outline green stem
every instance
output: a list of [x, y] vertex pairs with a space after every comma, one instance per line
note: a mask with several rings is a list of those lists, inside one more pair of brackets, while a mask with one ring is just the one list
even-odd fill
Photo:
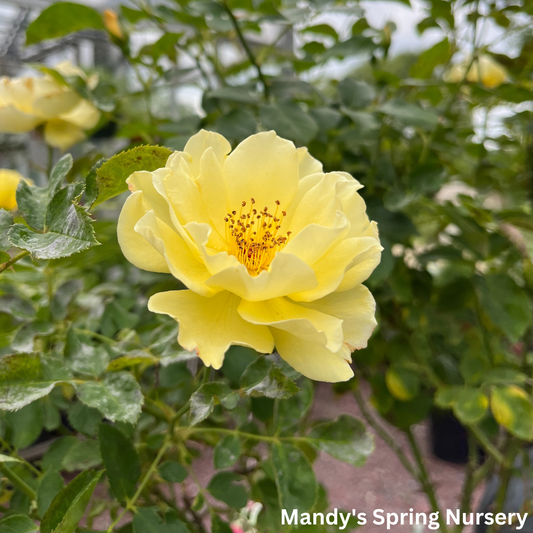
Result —
[[[477, 464], [477, 452], [476, 445], [471, 433], [468, 433], [468, 444], [469, 460], [465, 472], [465, 477], [460, 507], [461, 516], [465, 513], [469, 511], [473, 492], [476, 486], [475, 481], [475, 475]], [[456, 533], [460, 533], [464, 528], [464, 524], [460, 524], [455, 529]]]
[[6, 270], [21, 259], [25, 257], [31, 253], [28, 251], [23, 251], [5, 263], [4, 263], [0, 265], [0, 273]]
[[486, 452], [500, 465], [507, 465], [507, 462], [505, 458], [497, 448], [492, 444], [488, 438], [480, 429], [475, 426], [470, 426], [470, 430], [473, 435]]
[[51, 174], [53, 168], [54, 156], [54, 149], [52, 146], [48, 146], [47, 170], [47, 177], [49, 178]]
[[32, 501], [36, 499], [36, 494], [34, 490], [23, 480], [14, 472], [4, 464], [0, 466], [0, 471], [20, 490], [29, 497]]
[[116, 341], [110, 338], [96, 332], [89, 330], [85, 329], [75, 328], [76, 333], [80, 333], [79, 334], [88, 336], [106, 343], [111, 345], [116, 343]]
[[261, 69], [241, 30], [238, 22], [232, 11], [229, 6], [226, 0], [224, 0], [223, 3], [226, 10], [229, 16], [233, 26], [242, 45], [250, 61], [257, 71], [258, 76], [263, 86], [264, 95], [267, 100], [269, 97], [269, 88], [265, 78]]
[[446, 523], [440, 510], [440, 507], [438, 503], [434, 487], [432, 483], [417, 441], [412, 432], [410, 427], [406, 432], [411, 449], [419, 470], [419, 474], [418, 478], [421, 485], [428, 498], [433, 511], [438, 513], [440, 526], [440, 530], [444, 533], [448, 533], [448, 528]]
[[167, 436], [158, 453], [142, 480], [137, 490], [134, 494], [132, 498], [128, 500], [127, 505], [108, 528], [106, 533], [111, 533], [117, 524], [128, 511], [135, 511], [135, 504], [142, 493], [148, 482], [155, 471], [168, 448], [172, 445], [171, 439]]
[[355, 399], [363, 416], [367, 422], [376, 432], [379, 436], [396, 455], [406, 470], [413, 478], [418, 479], [418, 475], [413, 465], [401, 448], [396, 443], [392, 436], [378, 423], [367, 408], [364, 399], [357, 388], [354, 392]]

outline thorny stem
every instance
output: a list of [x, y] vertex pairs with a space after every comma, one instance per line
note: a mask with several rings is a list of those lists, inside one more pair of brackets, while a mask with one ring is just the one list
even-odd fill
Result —
[[6, 270], [21, 259], [25, 257], [31, 253], [28, 251], [23, 251], [5, 263], [1, 264], [0, 265], [0, 273]]
[[447, 533], [448, 530], [447, 525], [442, 515], [437, 499], [435, 490], [432, 483], [417, 441], [413, 434], [411, 429], [409, 428], [406, 432], [411, 449], [419, 470], [419, 474], [418, 478], [422, 487], [428, 498], [434, 512], [438, 512], [440, 527], [442, 532]]
[[[471, 433], [468, 433], [468, 450], [469, 460], [465, 472], [465, 477], [460, 507], [461, 516], [470, 509], [472, 494], [476, 486], [476, 480], [475, 476], [478, 459], [476, 445]], [[460, 533], [464, 528], [464, 524], [460, 524], [455, 529], [456, 533]]]
[[269, 88], [265, 78], [261, 69], [241, 30], [241, 29], [237, 20], [229, 6], [226, 0], [223, 1], [224, 7], [228, 14], [239, 39], [250, 61], [257, 71], [258, 76], [263, 86], [265, 99], [269, 99]]
[[367, 408], [364, 400], [359, 390], [355, 390], [354, 393], [355, 399], [363, 416], [367, 422], [376, 432], [379, 436], [396, 455], [408, 473], [416, 479], [419, 478], [416, 471], [407, 456], [385, 429], [375, 419]]

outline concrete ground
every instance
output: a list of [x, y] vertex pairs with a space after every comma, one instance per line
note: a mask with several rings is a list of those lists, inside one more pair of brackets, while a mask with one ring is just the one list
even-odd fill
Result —
[[[431, 512], [424, 493], [420, 492], [417, 484], [406, 471], [396, 456], [377, 435], [375, 439], [376, 448], [364, 466], [357, 468], [341, 463], [323, 452], [315, 464], [315, 471], [318, 478], [328, 489], [330, 505], [337, 508], [352, 509], [366, 513], [368, 522], [359, 529], [365, 533], [381, 533], [387, 531], [384, 525], [375, 525], [368, 519], [375, 509], [382, 509], [386, 512], [397, 513], [407, 512], [412, 508], [414, 512]], [[429, 424], [425, 422], [415, 427], [414, 432], [423, 447], [424, 456], [443, 509], [455, 509], [459, 507], [464, 470], [464, 466], [447, 463], [432, 456], [429, 450]], [[335, 396], [330, 386], [319, 386], [312, 415], [317, 418], [334, 418], [343, 413], [349, 414], [362, 418], [358, 407], [352, 395]], [[391, 432], [402, 449], [409, 455], [409, 446], [403, 433], [389, 426]], [[402, 533], [413, 532], [413, 526], [397, 525], [391, 531]], [[474, 499], [479, 499], [481, 492], [478, 488]], [[468, 533], [473, 530], [466, 527], [464, 531]]]

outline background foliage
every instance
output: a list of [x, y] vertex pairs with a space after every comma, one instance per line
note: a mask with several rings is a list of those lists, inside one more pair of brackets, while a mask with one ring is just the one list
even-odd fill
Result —
[[[221, 2], [178, 0], [159, 5], [139, 2], [136, 7], [122, 6], [114, 25], [90, 8], [70, 3], [52, 4], [28, 27], [28, 44], [90, 28], [105, 31], [137, 75], [137, 86], [102, 74], [97, 89], [88, 89], [80, 78], [56, 77], [96, 104], [130, 151], [106, 161], [93, 149], [74, 162], [68, 154], [57, 163], [45, 188], [22, 184], [17, 194], [18, 213], [0, 212], [0, 375], [2, 503], [5, 513], [0, 530], [18, 533], [36, 531], [70, 533], [77, 530], [225, 532], [249, 499], [263, 503], [256, 528], [262, 532], [280, 532], [280, 508], [319, 511], [328, 509], [327, 495], [313, 473], [312, 463], [320, 450], [358, 467], [372, 451], [373, 441], [361, 422], [344, 414], [334, 421], [309, 422], [315, 388], [275, 356], [259, 357], [250, 350], [233, 346], [220, 373], [208, 370], [176, 344], [176, 323], [146, 311], [148, 296], [181, 286], [173, 277], [138, 271], [124, 260], [116, 242], [116, 212], [135, 159], [143, 170], [160, 167], [170, 151], [145, 144], [178, 149], [201, 127], [220, 132], [234, 143], [266, 128], [309, 148], [327, 170], [345, 170], [361, 181], [370, 217], [378, 222], [384, 250], [382, 262], [367, 283], [378, 301], [378, 327], [366, 349], [353, 354], [357, 378], [336, 388], [337, 392], [355, 394], [366, 422], [398, 453], [437, 511], [439, 504], [411, 428], [437, 408], [451, 411], [469, 431], [470, 457], [461, 507], [470, 510], [472, 489], [495, 472], [501, 481], [495, 508], [502, 508], [513, 470], [533, 436], [531, 321], [533, 231], [532, 86], [533, 62], [532, 7], [529, 2], [458, 1], [430, 0], [418, 31], [440, 35], [435, 45], [419, 54], [389, 59], [395, 25], [373, 28], [357, 3], [230, 0]], [[201, 116], [180, 108], [168, 110], [164, 96], [169, 87], [190, 82], [191, 75], [203, 92]], [[502, 83], [488, 87], [481, 72], [473, 82], [465, 76], [479, 56], [491, 56], [507, 71]], [[191, 463], [212, 446], [215, 475], [191, 498], [189, 487], [198, 482]], [[59, 437], [35, 465], [21, 459], [17, 451], [43, 438], [43, 433]], [[501, 43], [509, 42], [509, 55], [492, 52], [481, 39], [486, 25], [502, 27]], [[331, 61], [361, 58], [353, 72], [339, 81], [322, 76]], [[407, 456], [395, 445], [383, 420], [406, 431], [414, 454]], [[150, 29], [159, 31], [160, 38], [132, 53], [131, 32]], [[335, 12], [354, 22], [347, 32], [339, 32], [324, 14]], [[360, 393], [360, 380], [368, 381], [380, 422]], [[275, 39], [265, 46], [256, 37], [267, 23], [276, 28]], [[451, 82], [445, 73], [463, 60], [461, 79]], [[476, 447], [483, 448], [488, 460], [479, 466]], [[530, 496], [522, 491], [515, 505], [528, 505]], [[493, 118], [503, 109], [507, 117], [494, 127]], [[247, 511], [241, 511], [241, 522], [250, 529]], [[224, 46], [233, 51], [232, 60], [220, 53]], [[301, 530], [329, 531], [325, 525]]]

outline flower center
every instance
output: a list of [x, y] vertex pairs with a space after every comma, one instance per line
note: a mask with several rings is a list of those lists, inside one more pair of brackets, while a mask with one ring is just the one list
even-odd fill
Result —
[[276, 253], [285, 247], [290, 238], [290, 231], [283, 235], [278, 235], [287, 212], [281, 211], [282, 216], [278, 217], [280, 202], [276, 200], [276, 209], [273, 215], [266, 206], [261, 212], [254, 207], [256, 201], [252, 198], [250, 202], [250, 208], [248, 213], [242, 213], [247, 204], [243, 200], [238, 216], [235, 210], [225, 216], [226, 240], [228, 244], [228, 252], [236, 257], [241, 264], [245, 265], [251, 275], [256, 276], [263, 270], [268, 268]]

